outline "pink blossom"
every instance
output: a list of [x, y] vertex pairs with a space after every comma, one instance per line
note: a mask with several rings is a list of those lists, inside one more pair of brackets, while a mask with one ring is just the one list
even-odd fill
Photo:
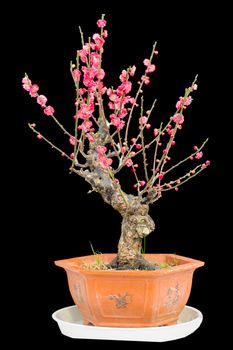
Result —
[[127, 75], [128, 75], [126, 70], [122, 70], [120, 77], [119, 77], [121, 82], [125, 82], [127, 79]]
[[116, 95], [118, 94], [112, 93], [109, 95], [109, 99], [114, 102], [117, 102], [119, 99], [120, 98]]
[[142, 147], [142, 145], [141, 144], [137, 144], [135, 145], [136, 149], [140, 150]]
[[31, 126], [35, 128], [36, 127], [36, 123], [32, 123]]
[[150, 73], [155, 71], [156, 70], [156, 66], [153, 64], [151, 64], [147, 66], [146, 73]]
[[84, 88], [79, 88], [79, 94], [82, 96], [87, 90]]
[[151, 128], [151, 124], [146, 124], [146, 129], [150, 129]]
[[195, 158], [192, 156], [190, 156], [189, 159], [192, 160]]
[[117, 117], [113, 114], [111, 114], [110, 117], [112, 125], [116, 126], [117, 129], [122, 129], [124, 127], [125, 123], [123, 120], [118, 117]]
[[128, 113], [127, 109], [125, 108], [123, 108], [118, 115], [119, 118], [124, 118]]
[[154, 52], [155, 55], [158, 55], [159, 52], [156, 50]]
[[87, 135], [89, 142], [94, 142], [95, 141], [94, 138], [91, 133], [87, 133]]
[[147, 86], [150, 82], [150, 78], [145, 75], [144, 74], [141, 78], [141, 79]]
[[44, 137], [40, 134], [37, 134], [37, 137], [39, 140], [43, 138]]
[[176, 183], [179, 184], [181, 183], [181, 180], [177, 180]]
[[191, 86], [192, 91], [197, 90], [198, 86], [196, 83]]
[[117, 94], [120, 96], [122, 96], [122, 94], [127, 94], [131, 91], [132, 87], [132, 83], [131, 82], [126, 80], [126, 81], [123, 82], [117, 89]]
[[37, 95], [37, 91], [39, 90], [39, 86], [36, 84], [32, 84], [34, 85], [31, 85], [29, 92], [30, 96], [32, 97], [36, 97]]
[[44, 109], [44, 113], [49, 116], [52, 116], [54, 113], [54, 108], [52, 106], [48, 106]]
[[86, 63], [86, 58], [88, 54], [89, 48], [89, 44], [85, 44], [82, 49], [78, 51], [78, 53], [82, 62], [85, 63]]
[[75, 137], [71, 136], [69, 139], [70, 144], [74, 146], [77, 142], [76, 140], [75, 142]]
[[143, 116], [139, 118], [139, 123], [142, 125], [146, 124], [148, 119], [147, 117]]
[[182, 98], [181, 96], [180, 99], [176, 104], [176, 109], [179, 110], [183, 105], [183, 101], [181, 100]]
[[26, 76], [22, 79], [23, 87], [23, 89], [27, 90], [25, 91], [30, 91], [31, 84], [31, 80]]
[[195, 155], [196, 160], [197, 159], [198, 159], [202, 158], [203, 154], [203, 152], [201, 151], [199, 152]]
[[65, 155], [64, 151], [63, 153], [62, 151], [61, 156], [64, 157]]
[[98, 53], [94, 52], [92, 52], [90, 56], [91, 61], [91, 65], [95, 66], [93, 67], [98, 67], [100, 62], [100, 55]]
[[178, 113], [177, 113], [173, 116], [173, 120], [174, 122], [179, 124], [180, 126], [184, 121], [184, 116], [182, 114]]
[[146, 183], [146, 181], [142, 180], [140, 181], [139, 182], [140, 186], [144, 186]]
[[206, 166], [210, 165], [210, 161], [208, 159], [205, 164], [206, 164]]
[[129, 167], [133, 165], [133, 161], [131, 159], [127, 159], [125, 162], [125, 164], [128, 168]]
[[165, 148], [163, 151], [163, 154], [166, 154], [167, 152], [167, 150]]
[[192, 100], [193, 100], [191, 96], [189, 96], [185, 99], [184, 100], [184, 105], [187, 106], [191, 104]]
[[74, 157], [74, 153], [71, 153], [70, 156], [71, 159], [75, 158]]
[[164, 176], [161, 172], [158, 177], [161, 181], [164, 177]]
[[81, 125], [80, 125], [82, 129], [84, 132], [88, 132], [90, 129], [93, 123], [89, 120], [84, 121]]
[[98, 159], [100, 162], [103, 168], [107, 168], [112, 164], [112, 160], [111, 158], [107, 158], [106, 156], [102, 154], [98, 154]]
[[37, 98], [37, 103], [41, 105], [41, 107], [46, 107], [47, 98], [43, 95], [39, 95]]
[[199, 149], [198, 148], [197, 146], [193, 146], [193, 148], [195, 151]]
[[97, 26], [100, 28], [104, 28], [105, 27], [107, 22], [105, 22], [107, 21], [103, 19], [99, 19], [97, 22]]
[[99, 146], [96, 147], [96, 151], [101, 154], [104, 154], [107, 150], [108, 149], [104, 146], [97, 145]]
[[193, 170], [192, 169], [191, 174], [195, 174], [196, 172], [197, 171]]
[[73, 78], [76, 82], [77, 81], [80, 79], [81, 73], [78, 69], [74, 69], [72, 72]]
[[157, 136], [159, 132], [157, 128], [156, 127], [153, 131], [155, 138]]
[[143, 64], [148, 67], [150, 64], [150, 60], [148, 59], [144, 59]]
[[171, 143], [172, 146], [175, 145], [175, 141], [173, 140]]
[[127, 149], [127, 147], [123, 146], [121, 149], [122, 154], [126, 153]]
[[136, 66], [134, 65], [130, 68], [129, 72], [130, 76], [134, 76], [136, 70]]
[[129, 100], [132, 105], [136, 102], [135, 98], [130, 98]]
[[103, 32], [103, 37], [106, 38], [107, 38], [108, 34], [108, 32], [109, 31], [105, 30]]
[[93, 49], [98, 50], [98, 52], [103, 45], [105, 41], [98, 33], [95, 33], [92, 37], [95, 43], [95, 45], [93, 45]]
[[136, 138], [131, 138], [131, 142], [134, 143], [136, 142]]
[[178, 191], [180, 189], [177, 187], [175, 187], [175, 191]]

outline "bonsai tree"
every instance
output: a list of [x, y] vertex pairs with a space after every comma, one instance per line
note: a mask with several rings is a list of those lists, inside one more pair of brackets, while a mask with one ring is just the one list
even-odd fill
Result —
[[[74, 123], [74, 133], [68, 132], [56, 117], [54, 108], [47, 103], [47, 99], [44, 95], [40, 94], [38, 85], [32, 83], [27, 74], [23, 79], [23, 87], [37, 102], [42, 108], [44, 114], [53, 119], [68, 140], [73, 149], [70, 153], [56, 145], [39, 132], [34, 122], [29, 125], [33, 132], [37, 134], [37, 138], [45, 141], [69, 161], [69, 170], [85, 179], [91, 185], [91, 190], [99, 193], [105, 202], [112, 206], [122, 217], [122, 226], [116, 259], [110, 263], [110, 267], [120, 269], [156, 269], [142, 255], [142, 240], [155, 229], [155, 224], [149, 213], [149, 206], [161, 198], [166, 191], [178, 191], [179, 187], [204, 170], [211, 162], [202, 160], [203, 154], [202, 150], [207, 140], [201, 146], [194, 146], [192, 152], [182, 160], [174, 163], [171, 156], [176, 142], [176, 136], [181, 130], [184, 122], [186, 109], [192, 102], [192, 93], [197, 89], [196, 76], [190, 87], [186, 88], [183, 95], [178, 100], [173, 114], [166, 123], [162, 123], [156, 127], [151, 125], [150, 120], [155, 106], [156, 100], [148, 108], [144, 102], [143, 88], [150, 84], [151, 74], [157, 69], [153, 61], [158, 53], [154, 43], [150, 56], [143, 61], [144, 71], [135, 82], [134, 87], [132, 82], [136, 74], [136, 69], [134, 65], [122, 70], [117, 87], [107, 87], [104, 82], [105, 72], [102, 66], [102, 60], [105, 41], [108, 35], [106, 28], [106, 21], [103, 16], [96, 22], [100, 32], [95, 34], [86, 42], [80, 29], [82, 44], [82, 48], [77, 51], [76, 63], [70, 63], [70, 69], [73, 79], [76, 93]], [[122, 188], [120, 173], [126, 169], [133, 173], [132, 194]], [[177, 178], [172, 178], [172, 172], [186, 162], [190, 162], [190, 170]], [[195, 163], [201, 159], [200, 164]]]

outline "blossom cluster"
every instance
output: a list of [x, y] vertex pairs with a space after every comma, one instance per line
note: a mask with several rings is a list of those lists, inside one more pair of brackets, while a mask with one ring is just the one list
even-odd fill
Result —
[[[47, 105], [47, 97], [39, 93], [39, 86], [32, 83], [26, 74], [22, 81], [23, 88], [35, 99], [47, 116], [51, 116], [57, 124], [69, 138], [69, 143], [72, 147], [72, 152], [69, 154], [54, 145], [35, 129], [35, 123], [29, 125], [39, 139], [43, 139], [58, 151], [72, 161], [72, 170], [76, 167], [90, 167], [88, 162], [81, 164], [79, 157], [89, 159], [90, 151], [94, 154], [95, 163], [102, 171], [107, 172], [114, 181], [118, 181], [115, 176], [123, 168], [130, 168], [136, 180], [133, 186], [140, 196], [150, 195], [153, 201], [160, 198], [162, 192], [173, 189], [177, 192], [179, 186], [203, 170], [210, 164], [209, 159], [197, 165], [177, 179], [165, 182], [166, 175], [185, 162], [202, 159], [205, 142], [200, 146], [194, 146], [192, 152], [184, 159], [169, 166], [172, 161], [171, 153], [176, 143], [176, 134], [182, 128], [186, 118], [184, 114], [193, 101], [192, 93], [198, 89], [196, 77], [190, 87], [185, 89], [184, 95], [179, 97], [175, 105], [175, 113], [168, 118], [167, 124], [151, 128], [154, 123], [150, 118], [155, 105], [155, 100], [151, 107], [145, 110], [144, 103], [143, 87], [147, 87], [151, 81], [151, 74], [156, 71], [156, 65], [152, 62], [158, 54], [155, 43], [150, 55], [142, 61], [144, 69], [143, 73], [134, 81], [138, 70], [135, 64], [122, 70], [119, 76], [119, 82], [117, 87], [107, 87], [104, 81], [106, 73], [102, 66], [102, 60], [105, 42], [108, 37], [108, 32], [105, 27], [107, 23], [103, 16], [96, 22], [100, 32], [94, 34], [85, 42], [81, 30], [82, 48], [77, 51], [76, 64], [71, 63], [70, 68], [76, 90], [74, 122], [75, 122], [74, 135], [67, 131], [59, 122], [55, 115], [55, 110], [51, 105]], [[132, 125], [137, 125], [135, 137], [131, 134], [135, 132], [135, 127], [131, 129]], [[147, 156], [150, 149], [151, 155]], [[135, 93], [135, 85], [138, 85]]]

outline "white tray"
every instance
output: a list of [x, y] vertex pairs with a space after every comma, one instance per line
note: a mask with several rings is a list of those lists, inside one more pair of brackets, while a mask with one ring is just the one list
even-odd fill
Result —
[[153, 342], [163, 342], [183, 338], [194, 332], [200, 325], [203, 319], [202, 313], [198, 310], [189, 306], [185, 306], [184, 310], [182, 311], [178, 320], [177, 324], [168, 326], [136, 328], [125, 328], [103, 327], [87, 325], [83, 325], [82, 317], [76, 306], [71, 306], [60, 309], [52, 314], [52, 318], [58, 323], [61, 333], [69, 337], [74, 338], [110, 340], [138, 341]]

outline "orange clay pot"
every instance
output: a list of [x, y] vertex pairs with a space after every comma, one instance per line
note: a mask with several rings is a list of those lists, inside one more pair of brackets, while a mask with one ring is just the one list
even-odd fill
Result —
[[[74, 301], [82, 315], [84, 324], [92, 324], [97, 326], [120, 327], [147, 327], [174, 324], [176, 322], [189, 297], [191, 289], [193, 273], [195, 269], [204, 265], [204, 262], [172, 254], [145, 254], [145, 258], [150, 262], [167, 263], [172, 263], [176, 262], [176, 266], [161, 269], [153, 271], [141, 271], [129, 270], [125, 271], [115, 270], [89, 270], [82, 267], [82, 263], [89, 263], [96, 260], [98, 256], [87, 256], [55, 261], [56, 265], [62, 267], [66, 270], [68, 278], [69, 288]], [[106, 263], [110, 263], [116, 254], [101, 254], [101, 259]]]

